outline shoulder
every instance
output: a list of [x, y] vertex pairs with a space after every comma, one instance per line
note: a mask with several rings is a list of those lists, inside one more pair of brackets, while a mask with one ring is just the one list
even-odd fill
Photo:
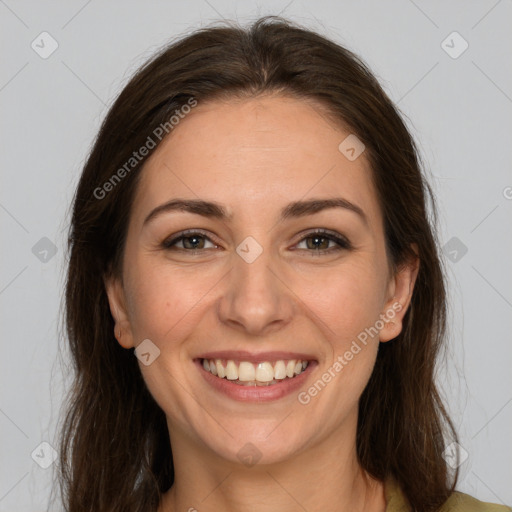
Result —
[[512, 508], [508, 506], [495, 504], [481, 501], [467, 494], [456, 491], [450, 497], [441, 508], [439, 512], [512, 512]]
[[[512, 508], [509, 506], [495, 504], [481, 501], [467, 494], [455, 490], [440, 508], [438, 512], [512, 512]], [[384, 481], [384, 487], [386, 502], [386, 512], [411, 512], [411, 507], [395, 478], [391, 476]]]

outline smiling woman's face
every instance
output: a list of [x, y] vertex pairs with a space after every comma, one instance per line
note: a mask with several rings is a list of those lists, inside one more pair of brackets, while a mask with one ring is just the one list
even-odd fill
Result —
[[[219, 456], [236, 462], [253, 450], [262, 463], [282, 461], [325, 443], [334, 446], [355, 440], [358, 401], [371, 375], [379, 344], [398, 335], [414, 282], [415, 270], [406, 266], [394, 275], [386, 255], [383, 221], [365, 154], [350, 162], [337, 147], [350, 134], [333, 125], [313, 104], [283, 96], [264, 96], [253, 99], [200, 104], [179, 124], [145, 164], [132, 208], [123, 262], [123, 279], [106, 282], [112, 314], [122, 330], [121, 344], [127, 349], [149, 339], [161, 352], [149, 366], [139, 364], [149, 390], [166, 415], [175, 453], [174, 442], [199, 447], [205, 458]], [[362, 343], [357, 336], [376, 325], [379, 332]], [[309, 362], [304, 372], [290, 379], [298, 360]], [[386, 324], [380, 319], [393, 309], [392, 322]], [[214, 375], [204, 369], [204, 359], [211, 361]], [[336, 205], [322, 204], [323, 200], [337, 200]], [[316, 383], [317, 392], [306, 393]], [[271, 385], [255, 385], [269, 380]]]

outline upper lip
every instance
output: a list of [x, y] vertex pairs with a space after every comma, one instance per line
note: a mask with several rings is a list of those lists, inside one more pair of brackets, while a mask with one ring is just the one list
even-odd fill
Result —
[[315, 357], [310, 354], [282, 351], [270, 351], [255, 353], [244, 351], [214, 351], [202, 354], [197, 357], [199, 359], [213, 359], [230, 360], [245, 361], [255, 363], [268, 361], [269, 362], [281, 360], [293, 360], [312, 361], [316, 360]]

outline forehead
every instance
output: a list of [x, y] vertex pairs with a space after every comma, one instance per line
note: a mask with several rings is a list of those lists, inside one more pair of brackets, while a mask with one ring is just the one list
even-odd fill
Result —
[[371, 222], [378, 222], [380, 214], [371, 177], [371, 170], [364, 153], [352, 162], [339, 149], [340, 144], [350, 135], [350, 131], [335, 123], [328, 117], [322, 105], [285, 96], [274, 95], [234, 101], [213, 101], [198, 105], [176, 125], [171, 133], [158, 147], [145, 164], [137, 192], [132, 214], [139, 216], [174, 197], [210, 200], [225, 204], [228, 213], [251, 219], [256, 212], [261, 215], [262, 209], [269, 215], [280, 210], [282, 204], [310, 197], [325, 197], [342, 196], [364, 208]]

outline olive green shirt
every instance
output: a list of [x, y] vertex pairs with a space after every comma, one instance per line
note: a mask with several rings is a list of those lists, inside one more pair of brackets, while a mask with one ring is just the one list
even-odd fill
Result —
[[[462, 492], [454, 492], [441, 508], [439, 512], [512, 512], [512, 507], [484, 502], [478, 500]], [[384, 484], [384, 489], [386, 501], [386, 512], [411, 512], [411, 508], [395, 479], [391, 477]]]

